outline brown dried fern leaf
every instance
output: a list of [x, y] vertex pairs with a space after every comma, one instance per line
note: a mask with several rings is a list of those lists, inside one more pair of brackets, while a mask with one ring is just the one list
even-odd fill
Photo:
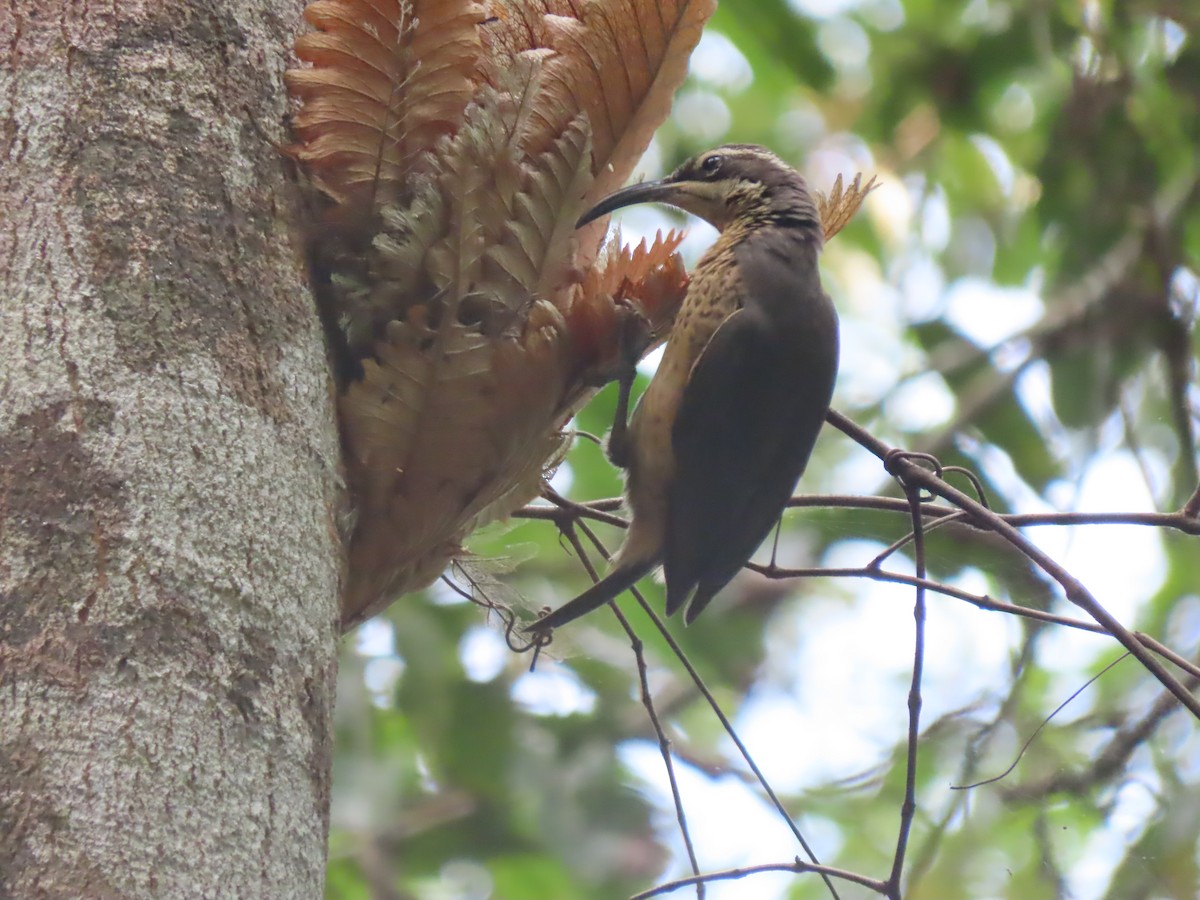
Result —
[[828, 241], [844, 228], [858, 211], [868, 194], [878, 186], [876, 176], [872, 176], [865, 186], [861, 184], [862, 175], [858, 172], [848, 188], [844, 188], [841, 173], [837, 176], [835, 183], [828, 196], [821, 192], [816, 192], [817, 207], [823, 229], [824, 239]]
[[366, 361], [364, 379], [349, 386], [340, 406], [352, 485], [358, 504], [358, 523], [350, 546], [350, 577], [343, 603], [343, 624], [349, 626], [379, 611], [402, 592], [426, 585], [440, 573], [449, 560], [461, 552], [461, 542], [472, 530], [525, 504], [539, 493], [546, 468], [557, 464], [566, 441], [561, 431], [572, 411], [564, 406], [565, 372], [570, 365], [572, 349], [562, 317], [551, 303], [534, 302], [520, 338], [486, 336], [476, 327], [455, 323], [446, 328], [437, 353], [430, 351], [435, 332], [417, 318], [409, 323], [392, 322], [374, 360]]
[[590, 137], [586, 119], [579, 115], [551, 147], [524, 164], [525, 178], [522, 190], [514, 195], [511, 212], [503, 223], [500, 235], [487, 251], [489, 267], [484, 283], [499, 297], [536, 297], [555, 300], [570, 284], [575, 237], [574, 221], [582, 210], [584, 192], [591, 181], [590, 164]]
[[654, 242], [648, 245], [644, 240], [633, 248], [621, 244], [619, 233], [610, 245], [608, 258], [589, 268], [566, 313], [567, 329], [575, 345], [575, 357], [585, 372], [605, 372], [617, 362], [617, 325], [620, 305], [630, 304], [648, 320], [652, 333], [657, 336], [654, 346], [664, 338], [687, 290], [688, 276], [677, 249], [685, 234], [672, 230], [665, 235], [657, 233]]
[[668, 116], [674, 93], [685, 77], [689, 57], [716, 5], [716, 0], [539, 0], [521, 3], [487, 0], [489, 23], [483, 34], [491, 58], [504, 67], [524, 51], [544, 47], [556, 52], [546, 62], [546, 85], [553, 101], [544, 106], [543, 136], [555, 135], [580, 112], [587, 113], [592, 130], [594, 182], [587, 195], [589, 201], [608, 193], [625, 182], [659, 124]]
[[[481, 0], [316, 0], [305, 13], [317, 31], [297, 40], [297, 55], [312, 67], [288, 73], [288, 84], [300, 101], [293, 152], [330, 202], [312, 248], [359, 375], [344, 385], [338, 405], [356, 514], [342, 622], [347, 626], [374, 613], [401, 594], [432, 582], [472, 530], [535, 497], [566, 443], [562, 430], [615, 360], [618, 308], [634, 304], [664, 336], [688, 280], [676, 251], [680, 234], [607, 253], [604, 267], [591, 265], [602, 239], [601, 226], [577, 233], [573, 224], [589, 198], [623, 182], [668, 106], [713, 0]], [[605, 114], [603, 147], [592, 145], [590, 117]]]
[[292, 124], [300, 143], [291, 148], [321, 190], [338, 201], [374, 204], [398, 195], [412, 172], [422, 169], [422, 156], [440, 137], [454, 132], [473, 90], [472, 77], [479, 65], [482, 48], [477, 28], [484, 18], [481, 6], [472, 0], [316, 0], [305, 9], [304, 16], [318, 30], [296, 39], [296, 55], [312, 67], [285, 72], [286, 85], [303, 103]]
[[577, 107], [587, 114], [592, 127], [595, 181], [587, 197], [597, 199], [622, 185], [644, 151], [659, 124], [669, 115], [674, 92], [685, 78], [689, 57], [717, 3], [711, 0], [583, 0], [580, 18], [556, 17], [548, 19], [549, 46], [559, 54], [547, 63], [546, 83], [551, 93], [564, 108]]

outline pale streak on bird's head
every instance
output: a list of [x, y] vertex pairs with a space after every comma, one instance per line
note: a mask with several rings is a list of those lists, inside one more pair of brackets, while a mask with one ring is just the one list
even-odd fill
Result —
[[688, 160], [663, 180], [629, 186], [604, 199], [581, 218], [581, 225], [618, 208], [641, 202], [659, 202], [675, 206], [704, 219], [721, 230], [736, 222], [743, 226], [768, 225], [810, 228], [820, 240], [820, 217], [804, 178], [794, 169], [765, 148], [746, 144], [729, 144], [710, 150]]

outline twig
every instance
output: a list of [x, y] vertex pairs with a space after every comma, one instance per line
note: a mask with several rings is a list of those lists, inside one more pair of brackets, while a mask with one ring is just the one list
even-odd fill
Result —
[[679, 879], [661, 884], [649, 890], [631, 896], [629, 900], [641, 900], [664, 895], [702, 880], [708, 882], [736, 880], [753, 875], [770, 872], [788, 872], [800, 874], [812, 872], [820, 874], [828, 880], [834, 878], [861, 885], [881, 893], [885, 886], [882, 882], [846, 870], [828, 866], [804, 863], [797, 858], [793, 863], [768, 864], [730, 869]]
[[1198, 485], [1196, 490], [1182, 508], [1181, 514], [1191, 521], [1200, 523], [1200, 485]]
[[[1200, 536], [1200, 486], [1185, 508], [1173, 513], [1099, 512], [1095, 513], [1069, 512], [1010, 514], [992, 513], [1000, 520], [1016, 527], [1088, 525], [1131, 525], [1174, 529], [1186, 534]], [[800, 495], [792, 497], [787, 504], [788, 508], [840, 508], [887, 511], [908, 514], [908, 503], [903, 499], [877, 496], [839, 495]], [[958, 514], [960, 509], [923, 502], [922, 511], [926, 518], [935, 518]], [[987, 527], [974, 522], [967, 522], [973, 528]], [[948, 466], [947, 471], [957, 468]]]
[[[643, 643], [640, 639], [633, 637], [633, 648], [637, 665], [642, 700], [655, 732], [658, 737], [658, 744], [667, 773], [677, 818], [692, 871], [696, 876], [701, 873], [689, 831], [672, 759], [671, 742], [667, 737], [656, 712], [649, 683]], [[704, 881], [696, 881], [697, 897], [701, 900], [705, 897]]]
[[[1033, 562], [1062, 587], [1067, 599], [1084, 610], [1113, 636], [1185, 706], [1200, 720], [1200, 701], [1164, 668], [1132, 634], [1095, 599], [1079, 581], [1008, 522], [916, 464], [898, 456], [895, 460], [895, 474], [929, 490], [971, 514], [977, 525], [996, 532]], [[888, 459], [894, 450], [836, 411], [830, 410], [827, 420], [882, 460]]]
[[1129, 656], [1128, 652], [1124, 653], [1115, 660], [1107, 665], [1099, 672], [1090, 678], [1049, 714], [1042, 721], [1027, 739], [1017, 753], [1011, 764], [1002, 772], [995, 776], [965, 785], [950, 785], [951, 790], [968, 790], [1000, 781], [1009, 775], [1016, 767], [1038, 735], [1055, 717], [1089, 687], [1120, 662]]
[[[925, 587], [918, 582], [915, 590], [916, 594], [913, 613], [915, 626], [912, 674], [907, 703], [909, 715], [907, 739], [905, 787], [893, 864], [887, 883], [886, 894], [892, 900], [900, 900], [903, 866], [912, 824], [916, 810], [916, 785], [922, 699], [921, 692], [924, 658], [926, 607]], [[926, 573], [924, 531], [919, 489], [908, 479], [897, 475], [905, 492], [911, 510], [913, 547], [917, 579], [923, 579]], [[891, 455], [885, 465], [894, 475], [900, 470], [899, 463], [902, 459], [913, 464], [906, 454], [896, 453]]]
[[1162, 691], [1144, 717], [1118, 731], [1102, 751], [1095, 756], [1085, 771], [1060, 771], [1045, 779], [1016, 786], [1002, 792], [1007, 801], [1045, 803], [1049, 796], [1056, 793], [1079, 793], [1091, 789], [1098, 781], [1109, 777], [1125, 766], [1133, 752], [1144, 743], [1166, 717], [1179, 709], [1171, 692]]
[[895, 583], [922, 587], [930, 591], [967, 602], [983, 610], [1008, 613], [1043, 622], [1062, 625], [1099, 634], [1107, 634], [1106, 630], [1096, 623], [1055, 614], [994, 599], [985, 595], [974, 594], [946, 583], [872, 567], [814, 568], [803, 568], [791, 569], [751, 563], [746, 567], [767, 577], [776, 579], [825, 577], [836, 578], [862, 578], [888, 583]]
[[[692, 663], [660, 617], [651, 608], [637, 587], [629, 589], [645, 611], [675, 656], [687, 672], [689, 677], [709, 706], [776, 810], [786, 823], [803, 850], [819, 869], [819, 861], [811, 847], [756, 763], [730, 721]], [[822, 876], [834, 900], [838, 900], [837, 890], [828, 876]], [[603, 553], [607, 553], [597, 537], [591, 535], [592, 542]]]
[[[685, 813], [671, 754], [671, 743], [664, 731], [655, 709], [649, 685], [643, 643], [637, 636], [628, 620], [614, 601], [607, 604], [620, 623], [631, 643], [639, 674], [643, 702], [658, 740], [666, 771], [675, 809], [676, 818], [693, 873], [698, 875], [700, 870]], [[599, 575], [577, 534], [574, 521], [559, 525], [564, 535], [571, 544], [593, 582], [599, 581]], [[608, 559], [609, 554], [597, 537], [584, 523], [578, 526]], [[704, 899], [704, 887], [702, 883], [697, 884], [697, 898]]]
[[[879, 569], [887, 558], [914, 541], [916, 531], [912, 530], [894, 542], [870, 560], [866, 565], [865, 569]], [[966, 514], [960, 510], [951, 514], [938, 518], [928, 525], [924, 526], [924, 530], [927, 532], [941, 526], [967, 518]], [[918, 516], [920, 517], [918, 500]]]

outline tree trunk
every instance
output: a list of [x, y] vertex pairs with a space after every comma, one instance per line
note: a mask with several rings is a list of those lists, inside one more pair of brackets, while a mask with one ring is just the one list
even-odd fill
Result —
[[324, 873], [340, 570], [338, 446], [322, 337], [287, 223], [284, 165], [263, 130], [282, 140], [282, 80], [301, 4], [276, 0], [149, 1], [94, 4], [8, 0], [0, 15], [0, 897], [319, 897]]

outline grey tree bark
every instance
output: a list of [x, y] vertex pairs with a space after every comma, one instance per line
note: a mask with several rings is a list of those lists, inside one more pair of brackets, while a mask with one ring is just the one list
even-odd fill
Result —
[[338, 445], [321, 333], [286, 216], [289, 202], [281, 156], [262, 131], [281, 141], [285, 106], [281, 78], [302, 4], [280, 0], [152, 0], [99, 4], [45, 0], [3, 0], [0, 17], [0, 897], [318, 897], [323, 885], [340, 574]]

